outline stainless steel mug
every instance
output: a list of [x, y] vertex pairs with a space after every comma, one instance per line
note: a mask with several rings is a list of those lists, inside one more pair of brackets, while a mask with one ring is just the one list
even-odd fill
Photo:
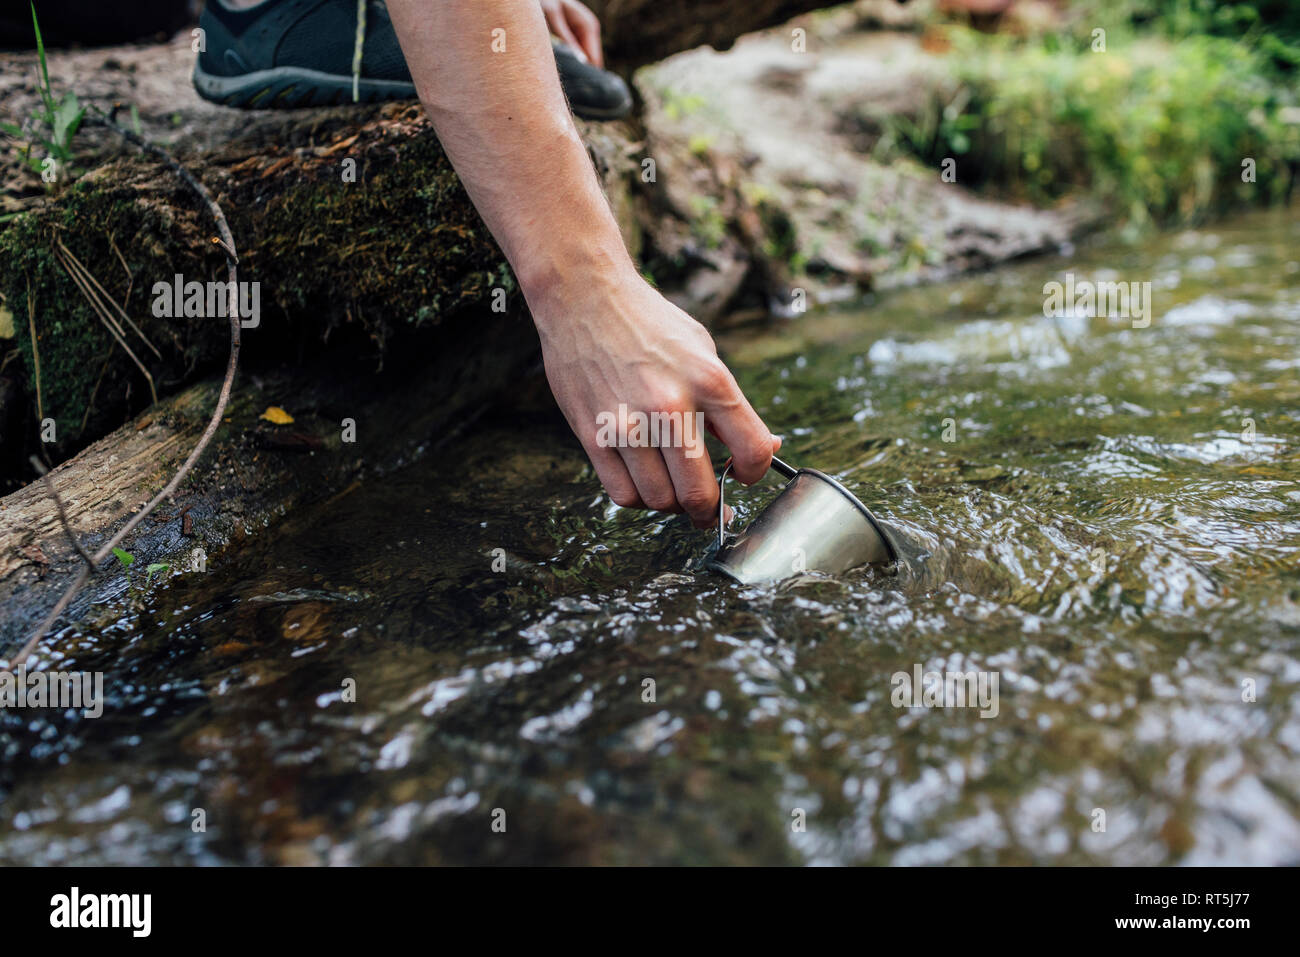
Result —
[[777, 580], [810, 570], [838, 574], [863, 565], [896, 562], [897, 550], [871, 512], [844, 485], [816, 469], [797, 469], [773, 456], [772, 469], [789, 479], [782, 491], [741, 533], [726, 539], [724, 529], [724, 487], [730, 464], [724, 469], [719, 479], [718, 551], [707, 566], [743, 584]]

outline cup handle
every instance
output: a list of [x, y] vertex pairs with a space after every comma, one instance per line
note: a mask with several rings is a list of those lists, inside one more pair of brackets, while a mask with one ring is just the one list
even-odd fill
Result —
[[[732, 463], [729, 459], [719, 478], [718, 535], [717, 545], [720, 550], [723, 546], [725, 529], [724, 525], [725, 507], [724, 495], [725, 487], [725, 480], [731, 469]], [[781, 460], [774, 455], [771, 461], [771, 470], [789, 479], [794, 478], [800, 470]]]

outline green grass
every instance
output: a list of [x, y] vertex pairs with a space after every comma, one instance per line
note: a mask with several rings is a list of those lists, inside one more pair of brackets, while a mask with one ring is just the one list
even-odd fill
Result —
[[[71, 168], [73, 157], [72, 143], [85, 115], [85, 109], [74, 92], [69, 91], [60, 98], [56, 98], [51, 87], [43, 39], [33, 2], [31, 9], [39, 62], [38, 89], [41, 96], [41, 107], [33, 113], [23, 125], [0, 121], [0, 131], [24, 144], [24, 157], [29, 166], [48, 184], [56, 184], [64, 180]], [[43, 147], [44, 155], [33, 155], [33, 147]]]
[[[948, 157], [957, 159], [958, 181], [1049, 205], [1070, 194], [1084, 192], [1102, 199], [1133, 227], [1194, 221], [1237, 204], [1273, 204], [1287, 195], [1300, 162], [1300, 127], [1296, 88], [1259, 44], [1221, 36], [1194, 35], [1176, 39], [1107, 28], [1106, 52], [1094, 52], [1085, 38], [1049, 36], [1027, 42], [955, 31], [950, 56], [954, 84], [920, 116], [887, 120], [883, 150], [896, 149], [936, 168]], [[1243, 182], [1243, 160], [1254, 162], [1254, 182]]]

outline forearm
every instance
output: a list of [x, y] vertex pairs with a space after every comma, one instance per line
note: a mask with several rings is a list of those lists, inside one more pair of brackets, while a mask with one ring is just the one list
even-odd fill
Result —
[[747, 483], [761, 479], [779, 442], [771, 436], [718, 356], [707, 330], [651, 288], [635, 271], [570, 114], [559, 82], [543, 13], [536, 0], [387, 0], [412, 77], [444, 147], [477, 208], [515, 270], [538, 329], [547, 376], [558, 404], [615, 503], [689, 513], [704, 528], [715, 520], [718, 492], [712, 468], [702, 449], [610, 446], [596, 428], [602, 418], [623, 409], [704, 415], [705, 425], [733, 450], [735, 474]]
[[[608, 275], [622, 276], [632, 266], [558, 82], [544, 18], [537, 4], [518, 0], [389, 0], [388, 5], [415, 83], [444, 148], [476, 206], [510, 262], [531, 304], [548, 298], [567, 281], [588, 282]], [[504, 30], [505, 52], [493, 51], [495, 30]], [[533, 310], [541, 323], [549, 310]]]

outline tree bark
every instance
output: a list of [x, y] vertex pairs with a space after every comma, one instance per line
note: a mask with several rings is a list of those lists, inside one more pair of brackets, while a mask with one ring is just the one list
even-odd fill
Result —
[[721, 50], [729, 49], [741, 35], [780, 24], [803, 13], [836, 5], [824, 0], [667, 0], [586, 0], [587, 4], [600, 17], [608, 62], [618, 69], [627, 70], [660, 60], [675, 53], [705, 45]]

